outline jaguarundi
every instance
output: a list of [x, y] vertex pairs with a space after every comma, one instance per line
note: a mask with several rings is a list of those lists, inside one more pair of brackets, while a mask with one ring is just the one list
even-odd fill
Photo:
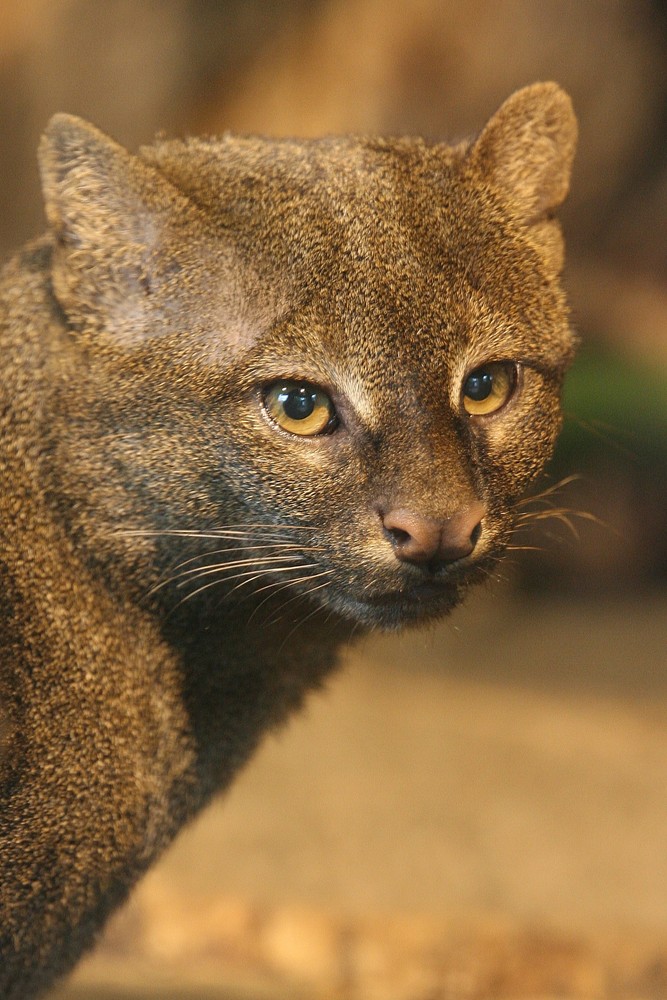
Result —
[[234, 137], [158, 142], [132, 155], [86, 122], [60, 113], [50, 121], [39, 151], [48, 231], [6, 264], [0, 279], [0, 997], [29, 1000], [69, 970], [131, 888], [190, 818], [232, 780], [267, 730], [281, 723], [334, 668], [341, 645], [371, 629], [394, 629], [438, 619], [458, 604], [471, 584], [488, 578], [512, 534], [519, 498], [550, 456], [560, 424], [560, 390], [575, 345], [560, 281], [564, 245], [554, 213], [566, 195], [577, 132], [570, 100], [556, 84], [544, 82], [519, 90], [504, 103], [475, 140], [450, 145], [419, 140], [344, 137], [302, 141]]

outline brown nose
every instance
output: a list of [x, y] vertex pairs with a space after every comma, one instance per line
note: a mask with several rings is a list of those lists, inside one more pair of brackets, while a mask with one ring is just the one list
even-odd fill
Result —
[[441, 564], [455, 561], [471, 554], [481, 532], [481, 521], [486, 512], [485, 507], [480, 503], [476, 503], [458, 512], [449, 518], [441, 520], [429, 518], [410, 510], [397, 509], [381, 515], [384, 529], [392, 544], [396, 555], [400, 560], [417, 564]]

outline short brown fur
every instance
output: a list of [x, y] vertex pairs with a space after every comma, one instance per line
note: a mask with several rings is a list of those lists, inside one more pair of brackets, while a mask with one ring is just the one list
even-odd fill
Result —
[[[338, 648], [355, 632], [434, 619], [458, 603], [470, 583], [486, 577], [510, 537], [513, 505], [549, 456], [558, 430], [560, 386], [574, 347], [561, 287], [562, 241], [553, 213], [566, 195], [577, 130], [569, 99], [555, 84], [538, 84], [512, 95], [475, 141], [453, 147], [414, 140], [332, 139], [304, 142], [233, 138], [158, 143], [132, 156], [86, 123], [59, 114], [47, 128], [40, 155], [49, 232], [10, 261], [0, 278], [0, 470], [0, 995], [7, 1000], [32, 998], [73, 965], [112, 911], [179, 830], [243, 765], [267, 729], [283, 721], [335, 665]], [[339, 420], [334, 432], [303, 438], [273, 425], [262, 402], [266, 387], [281, 378], [323, 387], [333, 401]], [[400, 532], [383, 521], [443, 527], [483, 509], [470, 556], [422, 565], [400, 557]], [[513, 363], [519, 375], [512, 397], [495, 415], [471, 418], [461, 407], [461, 388], [470, 372], [493, 360]]]

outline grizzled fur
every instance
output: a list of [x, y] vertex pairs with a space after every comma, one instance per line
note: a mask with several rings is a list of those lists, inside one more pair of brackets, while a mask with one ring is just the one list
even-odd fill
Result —
[[[458, 603], [469, 583], [485, 578], [509, 539], [513, 504], [550, 455], [559, 426], [559, 389], [574, 346], [559, 278], [563, 242], [553, 214], [566, 195], [577, 130], [568, 97], [554, 84], [538, 84], [512, 95], [474, 142], [451, 145], [341, 137], [302, 142], [230, 137], [159, 143], [133, 156], [86, 123], [58, 114], [47, 129], [39, 151], [49, 232], [10, 261], [0, 277], [0, 993], [5, 1000], [32, 998], [72, 965], [131, 887], [182, 827], [239, 770], [268, 728], [281, 722], [335, 665], [337, 649], [355, 632], [434, 619]], [[275, 426], [262, 403], [266, 386], [285, 377], [323, 387], [337, 408], [335, 432], [301, 437]], [[447, 525], [467, 510], [481, 511], [471, 555], [426, 563], [398, 557], [406, 523]], [[471, 416], [461, 408], [462, 384], [471, 370], [493, 360], [517, 364], [517, 383], [508, 403], [489, 416]], [[408, 521], [390, 531], [386, 511], [408, 512]]]

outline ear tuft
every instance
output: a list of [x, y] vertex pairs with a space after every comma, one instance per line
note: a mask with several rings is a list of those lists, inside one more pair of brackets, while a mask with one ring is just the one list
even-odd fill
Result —
[[554, 82], [533, 84], [512, 94], [489, 121], [472, 148], [471, 155], [479, 170], [489, 178], [504, 198], [528, 225], [545, 217], [561, 204], [567, 195], [571, 170], [577, 139], [577, 123], [569, 96]]

